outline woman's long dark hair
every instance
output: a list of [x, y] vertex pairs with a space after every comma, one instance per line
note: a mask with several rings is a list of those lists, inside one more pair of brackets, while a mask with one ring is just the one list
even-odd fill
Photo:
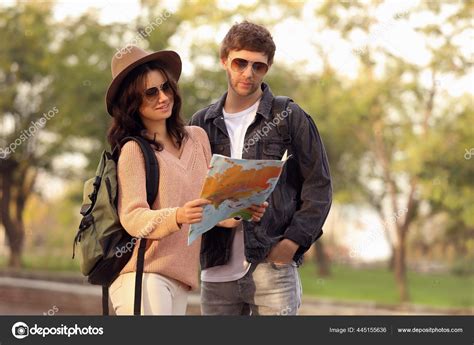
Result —
[[185, 123], [181, 116], [181, 110], [182, 100], [177, 83], [161, 66], [154, 62], [149, 62], [138, 67], [131, 71], [122, 82], [112, 106], [113, 121], [108, 131], [108, 141], [112, 149], [118, 146], [120, 149], [122, 140], [126, 137], [131, 136], [141, 136], [148, 140], [159, 152], [163, 149], [163, 145], [155, 140], [143, 136], [146, 129], [140, 117], [139, 109], [143, 101], [143, 91], [145, 87], [146, 76], [150, 71], [157, 70], [163, 73], [170, 85], [173, 92], [173, 103], [172, 114], [166, 121], [166, 128], [171, 137], [176, 141], [179, 147], [183, 144], [188, 135], [185, 129]]

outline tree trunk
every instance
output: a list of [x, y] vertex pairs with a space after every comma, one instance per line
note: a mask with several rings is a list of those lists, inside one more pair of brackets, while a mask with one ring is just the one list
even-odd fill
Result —
[[409, 294], [407, 286], [406, 265], [406, 251], [405, 234], [399, 234], [398, 239], [399, 241], [397, 245], [395, 245], [394, 258], [394, 271], [397, 289], [399, 293], [400, 301], [401, 303], [408, 302], [410, 299]]
[[330, 275], [330, 262], [326, 252], [325, 253], [324, 246], [321, 240], [319, 240], [314, 243], [315, 249], [315, 262], [317, 267], [318, 273], [318, 275], [322, 277], [326, 277]]
[[13, 174], [17, 166], [16, 162], [9, 160], [1, 162], [0, 173], [0, 185], [1, 191], [0, 202], [1, 210], [0, 208], [2, 223], [4, 226], [10, 250], [10, 255], [8, 263], [8, 267], [17, 269], [22, 267], [21, 257], [24, 241], [24, 230], [22, 218], [18, 217], [18, 213], [16, 211], [19, 206], [17, 202], [18, 197], [18, 193], [12, 193], [14, 186]]
[[11, 245], [10, 248], [10, 256], [8, 262], [8, 267], [14, 269], [21, 269], [23, 265], [22, 262], [21, 258], [22, 256], [22, 248], [13, 248]]

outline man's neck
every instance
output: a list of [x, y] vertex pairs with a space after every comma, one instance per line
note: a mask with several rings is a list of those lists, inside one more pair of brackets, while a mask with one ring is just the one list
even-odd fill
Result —
[[233, 89], [229, 87], [224, 106], [224, 110], [229, 113], [236, 113], [244, 110], [248, 108], [254, 104], [260, 98], [263, 93], [260, 86], [255, 93], [246, 96], [241, 96], [235, 93]]

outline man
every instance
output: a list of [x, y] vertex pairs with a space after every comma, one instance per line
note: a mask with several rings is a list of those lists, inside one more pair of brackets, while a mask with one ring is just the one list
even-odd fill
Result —
[[201, 301], [202, 315], [296, 315], [301, 303], [302, 290], [297, 268], [302, 263], [303, 255], [322, 234], [322, 227], [329, 211], [332, 199], [330, 172], [324, 147], [314, 122], [297, 104], [290, 102], [277, 115], [274, 108], [276, 103], [268, 85], [262, 82], [272, 64], [276, 46], [268, 30], [261, 26], [245, 21], [232, 27], [223, 40], [220, 52], [221, 66], [227, 72], [228, 90], [218, 101], [193, 115], [190, 124], [202, 127], [208, 133], [213, 153], [244, 159], [281, 159], [286, 151], [291, 155], [270, 198], [266, 213], [258, 223], [236, 221], [233, 230], [215, 227], [203, 235], [201, 250]]

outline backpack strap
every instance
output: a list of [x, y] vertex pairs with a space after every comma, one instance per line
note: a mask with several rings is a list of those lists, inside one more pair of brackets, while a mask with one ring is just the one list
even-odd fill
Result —
[[[157, 197], [159, 184], [159, 165], [154, 151], [149, 142], [147, 142], [143, 137], [126, 137], [121, 142], [122, 146], [127, 142], [131, 140], [135, 141], [140, 147], [143, 154], [145, 163], [146, 181], [147, 201], [151, 209], [153, 203]], [[137, 260], [134, 299], [134, 315], [141, 315], [141, 305], [142, 285], [144, 265], [144, 259], [147, 243], [147, 239], [141, 237], [138, 251]], [[103, 286], [103, 294], [102, 298], [103, 310], [104, 315], [108, 315], [108, 287], [105, 290]]]
[[138, 252], [137, 261], [136, 274], [135, 285], [134, 308], [134, 315], [141, 315], [141, 306], [142, 284], [144, 264], [144, 257], [146, 249], [147, 241], [144, 237], [140, 241]]
[[292, 140], [289, 129], [290, 125], [290, 114], [291, 113], [287, 112], [288, 104], [294, 101], [288, 97], [284, 96], [275, 96], [273, 100], [272, 107], [272, 114], [273, 118], [281, 117], [285, 116], [283, 120], [278, 121], [277, 128], [278, 133], [282, 137], [285, 144], [291, 146]]
[[102, 288], [102, 304], [103, 314], [104, 316], [109, 315], [109, 307], [108, 303], [109, 297], [109, 290], [108, 292], [109, 287], [105, 285], [103, 285]]
[[159, 171], [158, 162], [154, 151], [149, 142], [147, 142], [144, 138], [140, 137], [126, 137], [122, 142], [122, 146], [126, 142], [132, 140], [136, 142], [140, 147], [144, 157], [145, 162], [146, 180], [147, 201], [150, 206], [151, 207], [156, 198], [158, 192], [159, 182]]

